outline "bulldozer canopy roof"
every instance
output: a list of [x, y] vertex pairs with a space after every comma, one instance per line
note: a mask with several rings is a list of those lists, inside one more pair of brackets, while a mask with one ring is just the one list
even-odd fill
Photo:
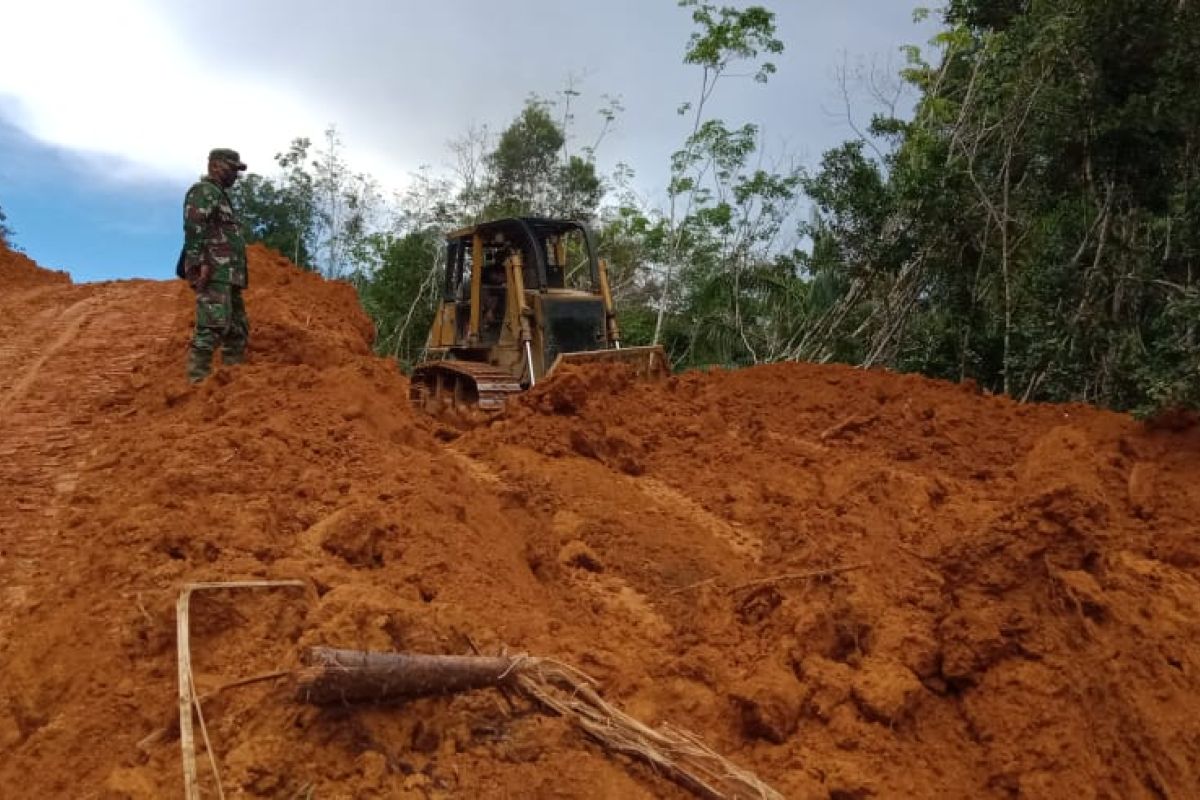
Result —
[[458, 229], [447, 234], [446, 239], [452, 240], [474, 235], [477, 232], [483, 234], [495, 231], [501, 232], [514, 229], [523, 230], [531, 234], [535, 232], [542, 233], [551, 233], [574, 229], [586, 229], [586, 225], [580, 221], [535, 217], [513, 217], [488, 221]]

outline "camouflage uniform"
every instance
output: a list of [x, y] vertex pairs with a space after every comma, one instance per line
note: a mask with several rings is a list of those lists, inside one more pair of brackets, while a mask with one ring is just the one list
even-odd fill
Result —
[[[204, 176], [188, 190], [184, 204], [184, 231], [183, 266], [185, 277], [196, 291], [195, 328], [188, 359], [188, 379], [198, 383], [209, 374], [214, 351], [221, 346], [223, 364], [231, 365], [243, 362], [249, 331], [242, 294], [248, 279], [244, 235], [226, 190], [209, 176]], [[235, 150], [218, 149], [210, 152], [210, 160], [225, 160], [239, 169], [245, 168]], [[211, 270], [206, 286], [198, 287], [197, 282], [205, 265]]]

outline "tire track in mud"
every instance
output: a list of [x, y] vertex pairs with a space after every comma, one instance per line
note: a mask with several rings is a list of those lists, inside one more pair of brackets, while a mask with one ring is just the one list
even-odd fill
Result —
[[[44, 364], [77, 336], [82, 326], [96, 313], [95, 308], [102, 298], [94, 296], [79, 301], [64, 309], [56, 321], [60, 323], [66, 323], [59, 335], [42, 349], [29, 365], [20, 370], [20, 375], [0, 401], [0, 419], [6, 419], [9, 406], [22, 395], [37, 378]], [[26, 341], [18, 341], [5, 348], [5, 352], [0, 353], [0, 368], [8, 375], [17, 354], [28, 349]]]
[[[71, 288], [91, 290], [88, 296], [69, 304], [51, 319], [61, 330], [52, 337], [44, 335], [44, 327], [26, 324], [0, 352], [0, 373], [13, 377], [0, 399], [0, 504], [12, 512], [0, 517], [0, 609], [16, 610], [36, 600], [38, 593], [31, 585], [48, 575], [41, 562], [71, 545], [62, 539], [57, 517], [75, 491], [80, 470], [95, 456], [95, 435], [119, 409], [105, 408], [125, 383], [130, 372], [181, 323], [176, 302], [178, 285], [134, 282]], [[146, 308], [173, 309], [165, 314], [146, 314]]]
[[[760, 564], [764, 543], [755, 532], [706, 510], [700, 503], [662, 481], [646, 475], [629, 476], [585, 459], [574, 465], [581, 472], [524, 447], [480, 456], [465, 452], [462, 443], [454, 443], [443, 451], [490, 492], [527, 493], [529, 482], [547, 484], [559, 509], [549, 524], [550, 538], [563, 547], [556, 554], [566, 580], [595, 606], [626, 623], [642, 641], [664, 646], [673, 636], [673, 626], [657, 592], [649, 591], [647, 581], [659, 581], [661, 587], [677, 583], [676, 573], [709, 575], [736, 561], [748, 567]], [[640, 539], [645, 520], [683, 532], [694, 545], [695, 561], [687, 564], [658, 563], [659, 555], [649, 550], [632, 557], [629, 547]], [[622, 575], [620, 565], [609, 563], [604, 555], [615, 550], [650, 565], [635, 567], [635, 574]], [[590, 550], [589, 541], [601, 529], [608, 549], [598, 555]], [[637, 523], [610, 512], [617, 507], [636, 509]], [[618, 502], [609, 493], [624, 499]]]
[[757, 563], [762, 559], [763, 543], [761, 537], [741, 526], [727, 521], [710, 512], [697, 502], [670, 486], [654, 478], [627, 478], [645, 498], [668, 511], [677, 518], [692, 524], [718, 541], [724, 542], [732, 551]]
[[[624, 578], [609, 570], [599, 571], [593, 568], [577, 568], [571, 563], [565, 563], [564, 574], [571, 584], [594, 603], [619, 618], [623, 619], [642, 636], [655, 642], [661, 642], [671, 634], [671, 625], [655, 608], [650, 598], [635, 588]], [[462, 466], [467, 473], [494, 492], [504, 489], [519, 492], [521, 487], [503, 476], [493, 466], [450, 445], [445, 451], [449, 457]], [[573, 512], [558, 514], [551, 526], [555, 533], [567, 539], [574, 539], [585, 518]]]

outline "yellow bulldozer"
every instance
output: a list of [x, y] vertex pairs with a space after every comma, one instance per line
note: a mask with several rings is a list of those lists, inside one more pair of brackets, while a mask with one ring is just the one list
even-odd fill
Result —
[[414, 405], [436, 414], [445, 409], [501, 411], [508, 397], [528, 389], [550, 376], [564, 363], [616, 362], [631, 365], [641, 377], [657, 377], [670, 373], [662, 346], [622, 348], [605, 262], [598, 258], [588, 226], [576, 221], [521, 217], [496, 220], [457, 230], [447, 235], [444, 293], [427, 340], [425, 359], [412, 372], [410, 396]]

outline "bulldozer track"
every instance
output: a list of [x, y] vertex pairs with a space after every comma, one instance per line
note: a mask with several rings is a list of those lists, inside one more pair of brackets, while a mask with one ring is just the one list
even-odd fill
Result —
[[[55, 313], [51, 310], [43, 311], [37, 321], [43, 323], [32, 330], [22, 329], [23, 336], [5, 336], [0, 349], [0, 403], [0, 419], [11, 403], [27, 389], [44, 363], [67, 342], [77, 334], [79, 329], [88, 317], [96, 301], [96, 297], [89, 297], [74, 303]], [[51, 339], [53, 327], [62, 326], [58, 335]]]
[[714, 540], [722, 542], [735, 552], [756, 562], [762, 561], [763, 541], [756, 533], [734, 523], [728, 522], [677, 490], [654, 478], [642, 477], [628, 480], [646, 498], [679, 519], [691, 524], [710, 535]]
[[[612, 572], [598, 573], [568, 564], [563, 578], [601, 608], [651, 641], [664, 643], [670, 635], [670, 626], [656, 607], [652, 599], [618, 574]], [[520, 487], [487, 462], [452, 446], [446, 449], [445, 453], [459, 463], [471, 477], [494, 491], [520, 491]], [[569, 499], [563, 498], [563, 506], [574, 505]], [[563, 530], [568, 537], [573, 537], [575, 531]], [[582, 518], [572, 514], [577, 522], [582, 522]]]
[[76, 487], [79, 469], [92, 457], [91, 433], [106, 414], [114, 413], [104, 405], [115, 393], [131, 370], [155, 346], [167, 340], [177, 321], [178, 313], [145, 314], [148, 298], [158, 308], [171, 308], [179, 289], [167, 283], [151, 292], [138, 285], [114, 284], [95, 287], [88, 296], [69, 305], [48, 320], [59, 332], [47, 337], [44, 325], [8, 341], [0, 349], [0, 375], [8, 376], [8, 385], [0, 385], [0, 496], [17, 513], [0, 518], [0, 531], [7, 556], [20, 559], [28, 545], [57, 514]]
[[422, 363], [414, 369], [410, 386], [410, 399], [414, 406], [435, 412], [445, 409], [480, 410], [490, 412], [503, 411], [508, 397], [521, 391], [521, 384], [509, 374], [489, 364], [465, 361], [446, 360]]

